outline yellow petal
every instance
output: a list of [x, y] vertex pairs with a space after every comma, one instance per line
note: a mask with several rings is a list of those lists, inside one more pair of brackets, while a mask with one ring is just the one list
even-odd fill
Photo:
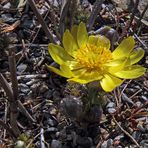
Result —
[[135, 44], [134, 38], [131, 36], [123, 40], [120, 44], [112, 53], [113, 58], [116, 59], [124, 57], [128, 57], [130, 53], [133, 49]]
[[53, 72], [63, 77], [69, 78], [73, 77], [71, 76], [73, 75], [68, 66], [64, 65], [62, 65], [60, 66], [60, 70], [54, 67], [50, 66], [47, 65], [47, 69], [48, 68]]
[[144, 55], [144, 50], [140, 49], [141, 50], [135, 51], [133, 52], [130, 57], [131, 63], [130, 62], [131, 65], [136, 63], [142, 59]]
[[77, 42], [77, 38], [78, 26], [77, 25], [73, 25], [71, 31], [71, 33], [76, 42]]
[[86, 46], [86, 44], [88, 40], [88, 35], [85, 24], [81, 22], [78, 27], [77, 37], [77, 41], [80, 49], [82, 46]]
[[96, 36], [98, 37], [97, 46], [101, 48], [104, 47], [102, 48], [110, 49], [110, 40], [104, 36], [100, 35]]
[[125, 69], [114, 74], [116, 75], [116, 76], [120, 78], [131, 79], [137, 78], [141, 76], [145, 73], [146, 69], [143, 67], [139, 65], [133, 65], [125, 68], [123, 68]]
[[[108, 68], [108, 72], [114, 75], [114, 73], [118, 72], [119, 71], [123, 70], [124, 68], [130, 65], [130, 59], [129, 58], [126, 58], [126, 59], [124, 58], [124, 60], [123, 61], [121, 60], [121, 61], [119, 60], [119, 61], [118, 60], [116, 61], [117, 63], [111, 63], [110, 65], [112, 64], [113, 65]], [[114, 64], [114, 67], [113, 64]], [[118, 62], [117, 61], [118, 61]], [[116, 65], [115, 65], [116, 64]]]
[[90, 37], [89, 35], [88, 42], [88, 43], [93, 45], [97, 45], [98, 38], [96, 37], [98, 36], [91, 35]]
[[105, 66], [114, 66], [112, 67], [117, 66], [121, 66], [126, 60], [126, 58], [120, 58], [122, 59], [112, 60], [107, 63], [105, 63]]
[[77, 51], [78, 47], [76, 41], [75, 40], [69, 31], [70, 30], [66, 30], [64, 33], [63, 38], [63, 45], [65, 49], [69, 54], [69, 55], [74, 56], [75, 51]]
[[51, 56], [56, 63], [61, 64], [66, 62], [67, 61], [73, 60], [73, 59], [61, 46], [50, 43], [48, 46], [48, 50]]
[[[89, 72], [84, 70], [83, 71], [79, 71], [80, 73], [80, 75], [78, 76], [70, 79], [67, 81], [72, 81], [82, 84], [86, 84], [93, 81], [99, 80], [103, 77], [98, 73], [93, 71]], [[76, 74], [78, 75], [78, 73]]]
[[100, 82], [100, 83], [102, 87], [106, 92], [110, 92], [111, 91], [116, 87], [122, 84], [123, 80], [120, 79], [116, 77], [109, 75], [105, 75], [104, 77]]

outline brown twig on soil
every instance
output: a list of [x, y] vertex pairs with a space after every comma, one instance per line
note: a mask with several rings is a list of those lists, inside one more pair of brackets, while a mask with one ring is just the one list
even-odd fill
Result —
[[[121, 98], [123, 94], [124, 91], [127, 87], [132, 81], [131, 79], [130, 81], [128, 81], [124, 88], [122, 90], [119, 96], [119, 100], [121, 100]], [[120, 101], [120, 102], [121, 102], [122, 101]]]
[[40, 24], [41, 24], [44, 31], [46, 35], [50, 40], [51, 42], [56, 43], [56, 41], [55, 41], [53, 36], [51, 32], [50, 32], [48, 27], [43, 18], [40, 14], [37, 8], [36, 8], [34, 0], [28, 0], [29, 4], [37, 18]]
[[113, 115], [112, 118], [113, 116], [113, 120], [118, 126], [122, 131], [123, 133], [124, 131], [124, 135], [125, 134], [136, 144], [137, 148], [140, 148], [140, 146], [137, 142], [127, 131], [123, 129], [117, 121]]
[[[32, 40], [30, 45], [34, 42], [37, 37], [37, 36], [40, 31], [41, 27], [39, 27], [36, 32], [35, 35]], [[49, 13], [49, 9], [43, 19], [45, 20]]]
[[21, 102], [21, 101], [18, 100], [18, 106], [20, 110], [31, 122], [35, 123], [36, 121], [28, 112], [25, 108]]
[[101, 9], [102, 3], [105, 1], [103, 0], [96, 0], [96, 2], [94, 4], [93, 9], [89, 18], [87, 22], [87, 27], [89, 32], [91, 30], [94, 24], [95, 20], [97, 17], [97, 16]]
[[13, 96], [13, 91], [9, 84], [2, 74], [0, 72], [0, 83], [2, 87], [6, 93], [7, 97], [8, 95], [8, 100], [12, 100], [11, 99]]
[[[134, 37], [140, 42], [142, 46], [146, 49], [148, 48], [140, 38], [134, 33]], [[132, 32], [133, 32], [131, 28], [130, 30]]]
[[16, 70], [16, 64], [15, 55], [12, 51], [12, 53], [9, 57], [8, 59], [9, 63], [10, 75], [11, 73], [10, 77], [11, 76], [12, 87], [13, 93], [13, 101], [16, 101], [18, 97], [18, 84]]
[[18, 109], [18, 101], [17, 103], [18, 95], [18, 85], [16, 71], [16, 66], [15, 55], [12, 51], [12, 53], [10, 53], [10, 55], [8, 59], [9, 63], [9, 67], [10, 71], [12, 84], [13, 96], [9, 102], [10, 104], [10, 124], [12, 127], [12, 129], [16, 136], [19, 136], [21, 132], [20, 131], [17, 125], [17, 121]]
[[138, 93], [142, 92], [142, 89], [139, 89], [139, 90], [135, 92], [132, 96], [129, 97], [129, 99], [131, 99], [137, 95]]

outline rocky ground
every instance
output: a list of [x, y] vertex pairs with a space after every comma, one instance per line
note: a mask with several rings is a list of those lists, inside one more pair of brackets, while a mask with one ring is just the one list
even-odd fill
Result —
[[[34, 9], [32, 4], [22, 0], [16, 1], [2, 0], [0, 4], [0, 72], [1, 76], [0, 81], [1, 86], [0, 89], [0, 148], [14, 147], [19, 148], [29, 148], [33, 147], [42, 148], [95, 148], [135, 148], [139, 147], [148, 148], [148, 114], [147, 110], [148, 106], [148, 73], [146, 72], [144, 76], [134, 80], [127, 80], [118, 88], [111, 93], [105, 95], [102, 107], [103, 111], [100, 122], [90, 122], [90, 116], [87, 123], [83, 123], [64, 115], [65, 106], [61, 106], [61, 101], [68, 99], [68, 103], [73, 102], [71, 96], [78, 98], [81, 94], [83, 88], [78, 85], [68, 85], [65, 79], [47, 70], [45, 64], [51, 65], [55, 65], [48, 52], [47, 47], [51, 40], [50, 35], [46, 31], [47, 26], [55, 42], [59, 43], [62, 31], [60, 22], [63, 15], [68, 19], [64, 21], [66, 25], [71, 25], [69, 19], [76, 23], [83, 21], [87, 23], [94, 8], [92, 4], [85, 0], [78, 3], [76, 9], [73, 10], [71, 5], [66, 16], [62, 10], [68, 9], [62, 5], [60, 0], [55, 1], [49, 0], [35, 0], [36, 6], [40, 15], [40, 17]], [[147, 1], [142, 0], [136, 7], [136, 1], [125, 1], [113, 0], [112, 1], [104, 0], [101, 5], [100, 10], [97, 15], [93, 26], [89, 32], [96, 32], [105, 25], [112, 27], [115, 31], [109, 35], [110, 39], [114, 47], [115, 40], [112, 40], [115, 35], [118, 38], [133, 34], [136, 41], [136, 47], [145, 49], [145, 56], [139, 63], [147, 68], [148, 66], [148, 18]], [[15, 131], [13, 126], [11, 117], [16, 117], [19, 132]], [[12, 99], [11, 93], [15, 95], [17, 101]], [[95, 106], [91, 111], [96, 113]], [[3, 84], [3, 76], [6, 81]], [[75, 109], [77, 115], [80, 112]], [[44, 23], [42, 24], [41, 15]], [[17, 115], [13, 111], [14, 109], [17, 113]], [[131, 20], [130, 26], [128, 25]]]

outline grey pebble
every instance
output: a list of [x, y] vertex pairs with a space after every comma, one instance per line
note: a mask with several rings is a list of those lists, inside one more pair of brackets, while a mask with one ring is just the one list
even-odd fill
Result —
[[108, 140], [103, 142], [101, 146], [101, 148], [111, 148], [112, 144], [113, 144], [113, 140], [112, 139], [108, 139]]
[[22, 73], [26, 70], [27, 66], [26, 64], [21, 64], [17, 66], [17, 73], [21, 74]]
[[51, 143], [51, 148], [62, 148], [62, 144], [61, 141], [53, 139]]
[[47, 124], [51, 126], [56, 126], [58, 124], [57, 121], [53, 120], [49, 118], [47, 121]]
[[114, 102], [109, 102], [106, 107], [109, 108], [114, 108], [116, 106]]
[[30, 90], [28, 86], [25, 84], [21, 83], [19, 84], [18, 84], [20, 92], [25, 93], [25, 94], [29, 92]]
[[49, 89], [47, 85], [46, 84], [42, 84], [39, 88], [39, 92], [42, 93], [44, 93]]
[[108, 108], [108, 112], [111, 114], [115, 113], [116, 111], [116, 109], [112, 108]]
[[47, 132], [57, 132], [58, 130], [58, 129], [54, 127], [51, 127], [47, 129]]

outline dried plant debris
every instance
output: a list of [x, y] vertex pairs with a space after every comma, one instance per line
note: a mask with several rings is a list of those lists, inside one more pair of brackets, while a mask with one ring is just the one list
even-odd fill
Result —
[[[48, 147], [55, 148], [108, 148], [123, 148], [127, 147], [132, 148], [148, 148], [148, 74], [147, 70], [148, 66], [148, 16], [147, 12], [148, 7], [147, 0], [135, 0], [131, 1], [107, 0], [49, 0], [1, 0], [0, 3], [0, 148], [12, 148], [40, 148]], [[135, 43], [135, 50], [138, 51], [142, 48], [145, 52], [143, 59], [137, 63], [146, 68], [145, 74], [139, 78], [132, 80], [126, 80], [118, 87], [111, 92], [106, 94], [101, 94], [101, 88], [97, 94], [97, 100], [92, 99], [96, 94], [95, 88], [88, 91], [88, 85], [81, 85], [77, 83], [68, 83], [66, 79], [54, 73], [47, 69], [47, 65], [58, 68], [60, 66], [56, 64], [48, 52], [48, 43], [54, 43], [62, 46], [63, 36], [65, 29], [71, 29], [74, 24], [77, 25], [81, 22], [87, 24], [88, 35], [95, 36], [100, 35], [105, 35], [111, 41], [111, 52], [116, 48], [123, 39], [129, 36], [133, 36]]]

